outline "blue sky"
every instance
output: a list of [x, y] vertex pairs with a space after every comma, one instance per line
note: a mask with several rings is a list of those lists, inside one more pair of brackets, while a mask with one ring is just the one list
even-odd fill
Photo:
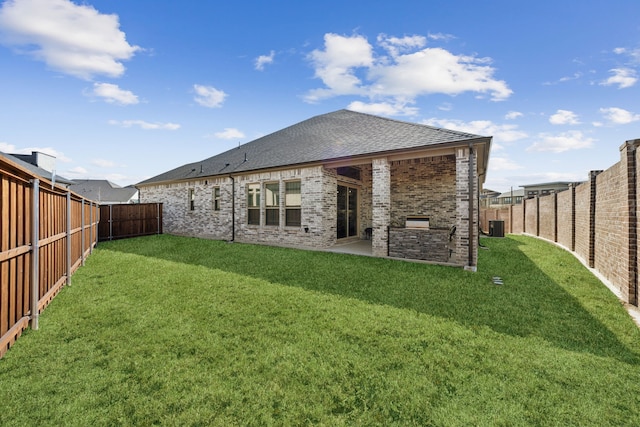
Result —
[[0, 3], [0, 151], [18, 153], [39, 150], [57, 156], [57, 173], [68, 178], [108, 179], [120, 185], [133, 184], [186, 163], [198, 161], [316, 115], [343, 108], [494, 137], [485, 188], [504, 191], [529, 183], [585, 180], [590, 170], [605, 169], [619, 161], [619, 147], [627, 140], [640, 138], [640, 4], [637, 0], [581, 1], [359, 1], [240, 1], [229, 2], [149, 0], [5, 0]]

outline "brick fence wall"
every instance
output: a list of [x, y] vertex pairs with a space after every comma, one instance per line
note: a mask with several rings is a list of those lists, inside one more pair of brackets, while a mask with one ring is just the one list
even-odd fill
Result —
[[640, 180], [637, 176], [636, 166], [640, 160], [640, 139], [625, 142], [620, 148], [621, 161], [604, 171], [591, 171], [587, 181], [562, 192], [526, 200], [521, 204], [499, 209], [486, 209], [482, 214], [484, 220], [508, 217], [509, 221], [506, 232], [532, 235], [555, 242], [572, 252], [588, 266], [595, 269], [608, 283], [609, 287], [625, 302], [638, 306], [638, 216], [637, 195], [640, 191]]

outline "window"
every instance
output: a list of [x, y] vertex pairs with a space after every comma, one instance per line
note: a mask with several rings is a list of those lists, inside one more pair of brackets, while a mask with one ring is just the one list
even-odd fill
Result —
[[285, 226], [301, 226], [301, 181], [285, 182]]
[[214, 187], [213, 190], [213, 207], [214, 211], [219, 211], [220, 209], [220, 187]]
[[188, 202], [190, 212], [195, 210], [195, 190], [193, 189], [189, 189], [188, 192]]
[[249, 184], [247, 188], [247, 193], [248, 197], [247, 204], [248, 224], [253, 225], [260, 225], [260, 184]]
[[280, 214], [279, 183], [266, 183], [265, 186], [265, 215], [266, 213], [265, 222], [266, 225], [277, 226], [280, 224], [279, 218]]

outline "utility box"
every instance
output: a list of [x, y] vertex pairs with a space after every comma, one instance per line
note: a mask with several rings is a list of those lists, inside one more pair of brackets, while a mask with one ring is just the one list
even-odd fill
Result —
[[489, 236], [496, 237], [504, 237], [504, 221], [502, 220], [490, 220], [489, 223]]

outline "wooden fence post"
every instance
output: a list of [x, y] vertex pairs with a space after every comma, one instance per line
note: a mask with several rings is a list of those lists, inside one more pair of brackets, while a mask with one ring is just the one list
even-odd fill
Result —
[[85, 264], [85, 200], [83, 197], [81, 200], [81, 265], [84, 266]]
[[109, 206], [109, 221], [108, 219], [109, 225], [109, 240], [113, 240], [113, 206], [111, 203]]
[[32, 217], [31, 270], [31, 292], [30, 325], [32, 330], [38, 330], [39, 313], [38, 309], [39, 297], [39, 228], [40, 223], [39, 216], [39, 209], [40, 205], [39, 200], [39, 190], [40, 180], [38, 179], [31, 180], [33, 186], [32, 199]]
[[71, 285], [71, 281], [72, 257], [71, 253], [72, 249], [71, 241], [72, 237], [71, 205], [71, 192], [68, 190], [67, 195], [66, 213], [67, 211], [67, 221], [66, 228], [67, 226], [66, 249], [66, 270], [67, 274], [66, 283], [67, 285]]

